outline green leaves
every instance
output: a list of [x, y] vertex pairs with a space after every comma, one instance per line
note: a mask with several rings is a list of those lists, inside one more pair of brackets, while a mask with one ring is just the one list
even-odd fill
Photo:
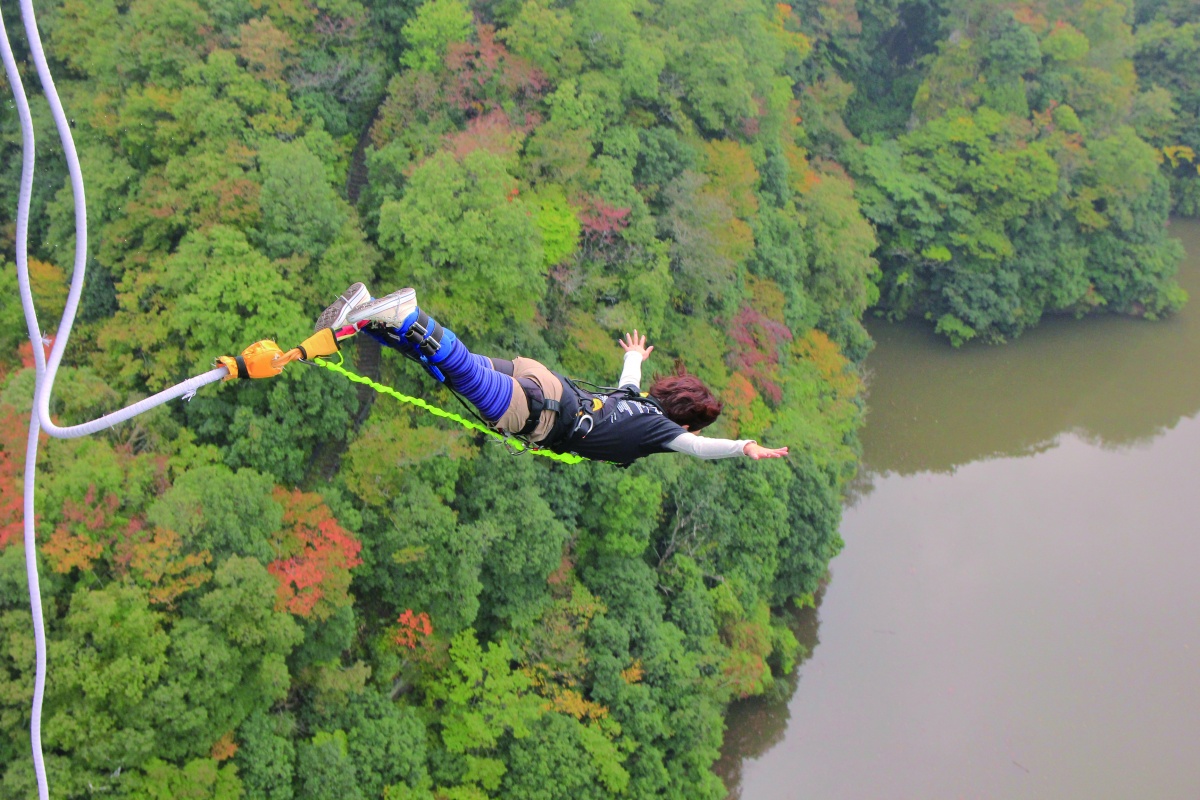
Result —
[[465, 41], [472, 29], [472, 17], [466, 3], [461, 0], [430, 0], [419, 7], [415, 16], [405, 25], [402, 34], [410, 47], [400, 58], [402, 64], [416, 70], [432, 71], [440, 67], [449, 44]]
[[475, 150], [460, 162], [448, 153], [437, 154], [415, 170], [401, 201], [386, 201], [380, 209], [379, 239], [385, 249], [396, 255], [389, 273], [422, 287], [423, 303], [435, 314], [442, 308], [452, 311], [456, 327], [474, 335], [497, 335], [503, 330], [506, 318], [522, 322], [530, 321], [545, 290], [542, 268], [544, 257], [540, 237], [529, 210], [503, 160], [485, 150]]
[[261, 151], [260, 159], [263, 181], [261, 199], [262, 215], [261, 236], [265, 253], [273, 259], [296, 255], [318, 260], [340, 231], [348, 216], [348, 211], [330, 186], [323, 163], [300, 141], [277, 144]]
[[479, 644], [474, 630], [468, 628], [455, 636], [449, 646], [450, 663], [443, 675], [426, 689], [427, 702], [438, 709], [442, 744], [449, 753], [463, 756], [457, 782], [462, 784], [450, 791], [465, 797], [473, 796], [486, 797], [485, 792], [497, 789], [507, 769], [503, 761], [495, 757], [500, 743], [525, 738], [530, 734], [532, 724], [544, 713], [541, 700], [530, 691], [531, 681], [524, 673], [512, 669], [510, 663], [512, 655], [506, 642], [493, 643], [485, 649]]

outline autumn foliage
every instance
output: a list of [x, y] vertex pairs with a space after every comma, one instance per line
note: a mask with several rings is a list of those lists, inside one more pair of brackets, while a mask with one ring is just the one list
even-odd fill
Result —
[[397, 620], [399, 626], [393, 640], [396, 644], [409, 649], [415, 649], [427, 637], [433, 633], [433, 629], [429, 615], [425, 612], [414, 613], [411, 609], [406, 609]]
[[780, 362], [781, 349], [794, 338], [791, 330], [783, 323], [767, 316], [754, 307], [747, 305], [740, 309], [731, 322], [729, 333], [734, 345], [730, 358], [731, 366], [743, 373], [762, 393], [776, 403], [782, 401], [782, 390], [778, 382], [777, 368]]
[[0, 405], [0, 549], [6, 547], [10, 541], [21, 538], [23, 526], [23, 490], [21, 470], [24, 456], [22, 432], [27, 431], [28, 415], [20, 414], [9, 405]]
[[284, 507], [283, 527], [273, 544], [278, 557], [268, 565], [268, 571], [279, 580], [278, 601], [281, 607], [298, 616], [320, 620], [328, 618], [335, 610], [352, 602], [349, 592], [351, 569], [360, 564], [361, 543], [339, 524], [318, 494], [277, 488], [274, 493], [274, 499]]

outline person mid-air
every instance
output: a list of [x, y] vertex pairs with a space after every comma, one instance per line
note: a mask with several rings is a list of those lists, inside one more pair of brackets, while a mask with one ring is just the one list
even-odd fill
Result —
[[753, 440], [729, 440], [699, 436], [695, 433], [717, 420], [723, 405], [700, 380], [677, 365], [672, 374], [655, 378], [646, 394], [640, 391], [641, 367], [654, 348], [636, 330], [619, 341], [626, 354], [617, 390], [586, 391], [535, 360], [519, 357], [510, 360], [474, 355], [455, 334], [419, 309], [414, 288], [405, 288], [374, 301], [363, 283], [355, 283], [318, 317], [315, 329], [331, 328], [340, 339], [361, 331], [423, 364], [429, 373], [467, 399], [487, 423], [503, 434], [520, 437], [538, 447], [624, 465], [649, 454], [672, 451], [707, 459], [746, 456], [754, 459], [786, 457], [789, 448], [766, 449]]

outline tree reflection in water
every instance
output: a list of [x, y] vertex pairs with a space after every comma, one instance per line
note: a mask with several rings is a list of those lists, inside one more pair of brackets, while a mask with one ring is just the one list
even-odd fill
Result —
[[[1153, 323], [1125, 317], [1099, 316], [1082, 320], [1048, 319], [1016, 343], [997, 347], [974, 345], [955, 350], [922, 323], [869, 325], [878, 346], [869, 359], [869, 417], [862, 437], [864, 453], [859, 475], [847, 489], [846, 507], [854, 507], [873, 493], [878, 479], [891, 474], [952, 473], [971, 462], [1031, 455], [1054, 449], [1062, 436], [1071, 433], [1102, 448], [1121, 449], [1147, 443], [1200, 411], [1200, 337], [1200, 309], [1189, 307], [1173, 318]], [[729, 710], [724, 750], [714, 769], [728, 787], [730, 800], [741, 798], [744, 763], [761, 757], [788, 736], [790, 720], [789, 701], [803, 677], [801, 670], [818, 643], [820, 595], [816, 608], [793, 614], [793, 630], [808, 652], [790, 676], [780, 680], [770, 695], [734, 703]], [[1176, 221], [1171, 232], [1183, 241], [1189, 255], [1178, 277], [1195, 304], [1200, 303], [1200, 222]]]
[[819, 612], [824, 593], [823, 585], [814, 598], [817, 606], [789, 612], [789, 626], [799, 642], [802, 649], [796, 666], [790, 674], [778, 680], [773, 688], [764, 695], [736, 702], [731, 705], [726, 718], [726, 734], [721, 757], [713, 768], [728, 789], [728, 800], [740, 799], [742, 770], [746, 760], [752, 760], [764, 754], [781, 741], [787, 731], [790, 718], [789, 701], [798, 687], [801, 677], [801, 666], [811, 658], [819, 643]]

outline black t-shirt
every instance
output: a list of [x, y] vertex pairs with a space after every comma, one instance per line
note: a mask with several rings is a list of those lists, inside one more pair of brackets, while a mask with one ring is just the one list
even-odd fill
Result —
[[630, 398], [628, 394], [623, 392], [600, 397], [605, 403], [599, 411], [591, 412], [592, 424], [582, 420], [571, 435], [556, 448], [576, 453], [589, 459], [608, 461], [620, 464], [628, 464], [639, 458], [668, 450], [666, 445], [685, 432], [683, 428], [665, 416], [657, 406], [649, 402]]

